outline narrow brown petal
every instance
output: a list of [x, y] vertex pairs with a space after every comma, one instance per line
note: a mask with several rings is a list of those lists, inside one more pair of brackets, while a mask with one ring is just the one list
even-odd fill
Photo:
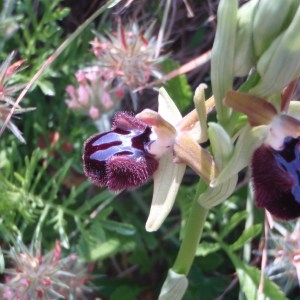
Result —
[[190, 166], [206, 183], [208, 183], [217, 176], [218, 171], [212, 156], [193, 139], [186, 133], [182, 132], [177, 136], [174, 148], [174, 153], [176, 158]]
[[293, 81], [288, 85], [284, 88], [281, 94], [281, 100], [282, 98], [281, 105], [281, 111], [286, 112], [287, 112], [291, 98], [295, 90], [296, 86], [298, 82], [298, 77], [297, 79]]
[[143, 122], [149, 126], [154, 126], [160, 128], [165, 131], [170, 133], [171, 134], [175, 134], [176, 132], [175, 128], [168, 122], [163, 118], [162, 118], [160, 114], [150, 109], [144, 109], [144, 110], [135, 116], [135, 117]]
[[264, 99], [245, 93], [241, 93], [233, 91], [229, 91], [226, 96], [224, 100], [224, 104], [230, 107], [236, 111], [241, 112], [247, 115], [249, 122], [251, 126], [267, 125], [271, 122], [273, 118], [277, 113], [275, 107]]

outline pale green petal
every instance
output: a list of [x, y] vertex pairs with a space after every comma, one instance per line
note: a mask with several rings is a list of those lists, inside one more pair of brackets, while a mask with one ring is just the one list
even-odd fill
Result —
[[182, 119], [182, 116], [180, 112], [175, 104], [164, 88], [160, 88], [159, 90], [158, 105], [158, 112], [162, 117], [164, 119], [168, 122], [174, 126]]
[[176, 272], [171, 269], [170, 269], [168, 273], [167, 277], [165, 281], [160, 294], [158, 300], [181, 300], [186, 291], [186, 290], [188, 286], [188, 280], [186, 276], [181, 274], [176, 273]]
[[[173, 161], [173, 154], [171, 150], [163, 155], [160, 159], [158, 169], [153, 176], [154, 180], [154, 189], [151, 207], [147, 222], [146, 223], [146, 230], [150, 232], [158, 230], [171, 210], [173, 206], [179, 188], [186, 168], [186, 164], [175, 164]], [[175, 126], [182, 118], [181, 114], [177, 107], [164, 88], [160, 88], [158, 100], [158, 113], [164, 120]]]
[[200, 142], [201, 143], [207, 141], [207, 114], [205, 102], [205, 90], [207, 87], [207, 85], [202, 83], [195, 89], [194, 100], [193, 98], [195, 106], [199, 119], [199, 126], [197, 126], [198, 130], [198, 136], [196, 136], [196, 140]]
[[173, 161], [173, 155], [171, 151], [162, 156], [159, 162], [159, 166], [157, 170], [154, 175], [154, 189], [151, 207], [147, 222], [146, 223], [146, 230], [150, 232], [158, 230], [162, 224], [172, 208], [179, 188], [186, 168], [186, 164], [175, 164]]
[[217, 178], [211, 182], [210, 186], [215, 187], [224, 182], [236, 174], [244, 168], [249, 165], [252, 155], [255, 149], [259, 147], [264, 141], [269, 131], [269, 126], [264, 125], [251, 128], [248, 124], [242, 130], [235, 147], [233, 154], [231, 158], [226, 165], [222, 170]]
[[[211, 122], [208, 129], [209, 137], [211, 144], [212, 152], [218, 167], [222, 168], [225, 166], [233, 152], [233, 144], [230, 137], [223, 127], [216, 123]], [[218, 186], [214, 187], [208, 187], [206, 191], [199, 196], [198, 200], [201, 206], [205, 207], [207, 210], [221, 203], [227, 199], [234, 191], [238, 180], [238, 175], [234, 174]]]
[[210, 121], [208, 131], [213, 155], [217, 165], [220, 169], [224, 167], [224, 165], [229, 159], [232, 153], [233, 149], [233, 144], [229, 135], [221, 125], [217, 123], [211, 122]]

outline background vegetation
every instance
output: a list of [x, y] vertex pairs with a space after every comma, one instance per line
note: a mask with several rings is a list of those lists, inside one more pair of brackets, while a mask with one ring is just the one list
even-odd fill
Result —
[[[18, 235], [26, 246], [40, 240], [43, 254], [52, 250], [57, 240], [61, 243], [63, 255], [76, 253], [79, 259], [93, 267], [87, 284], [93, 287], [86, 297], [90, 299], [156, 299], [169, 269], [176, 257], [180, 244], [181, 226], [186, 220], [197, 183], [197, 176], [188, 169], [176, 201], [176, 205], [159, 231], [152, 233], [145, 232], [145, 224], [150, 206], [152, 187], [151, 182], [138, 189], [117, 194], [94, 186], [85, 178], [82, 168], [82, 150], [84, 141], [97, 131], [94, 121], [89, 117], [68, 108], [65, 101], [68, 97], [65, 87], [76, 82], [75, 74], [78, 69], [92, 65], [95, 59], [91, 51], [91, 43], [95, 32], [103, 36], [117, 29], [119, 18], [124, 25], [134, 20], [142, 28], [155, 21], [153, 35], [158, 34], [168, 0], [146, 1], [123, 1], [100, 15], [62, 52], [35, 83], [22, 101], [22, 108], [35, 107], [34, 111], [14, 116], [13, 121], [23, 133], [26, 144], [22, 143], [7, 129], [0, 139], [0, 239], [2, 250], [9, 250]], [[203, 241], [198, 250], [189, 278], [190, 284], [184, 299], [218, 299], [236, 299], [248, 286], [240, 287], [236, 271], [251, 268], [246, 272], [259, 281], [259, 274], [255, 267], [260, 268], [262, 251], [265, 245], [263, 237], [263, 211], [257, 210], [247, 198], [247, 171], [240, 175], [238, 190], [230, 199], [210, 211], [204, 230]], [[4, 61], [12, 51], [16, 51], [15, 60], [26, 59], [26, 67], [11, 79], [13, 83], [28, 83], [44, 63], [65, 40], [106, 1], [31, 0], [17, 1], [0, 1], [1, 16], [0, 60]], [[159, 66], [162, 73], [166, 74], [193, 60], [211, 49], [216, 26], [217, 1], [205, 0], [183, 1], [171, 1], [170, 16], [164, 33], [168, 40], [161, 53], [169, 57]], [[210, 85], [209, 61], [199, 66], [195, 65], [187, 74], [179, 75], [156, 86], [165, 86], [183, 114], [193, 108], [192, 96], [197, 85], [203, 82]], [[118, 109], [139, 112], [145, 107], [157, 109], [157, 91], [152, 88], [146, 88], [136, 93], [138, 108], [133, 106], [130, 93], [126, 93]], [[278, 271], [277, 281], [291, 299], [300, 299], [295, 272], [287, 277], [285, 271]], [[9, 259], [5, 256], [5, 268], [11, 267]], [[274, 259], [274, 250], [270, 255], [270, 264]], [[207, 95], [211, 94], [209, 87]]]

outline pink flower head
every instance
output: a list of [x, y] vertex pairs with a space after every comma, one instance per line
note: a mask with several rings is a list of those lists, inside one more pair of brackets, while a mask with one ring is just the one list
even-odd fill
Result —
[[76, 75], [77, 82], [80, 84], [84, 84], [86, 80], [86, 78], [85, 74], [82, 70], [78, 70], [80, 71], [77, 71], [75, 77]]
[[100, 118], [100, 113], [99, 109], [93, 106], [91, 108], [90, 106], [89, 112], [89, 116], [92, 118], [90, 119], [96, 120]]
[[114, 106], [114, 102], [113, 102], [109, 93], [104, 91], [102, 97], [101, 101], [103, 106], [104, 106], [105, 109], [109, 110]]
[[134, 23], [125, 27], [120, 22], [117, 32], [113, 32], [107, 37], [100, 36], [94, 39], [92, 43], [92, 51], [99, 60], [99, 64], [113, 73], [114, 78], [118, 78], [122, 81], [123, 85], [133, 89], [147, 83], [151, 76], [156, 77], [160, 77], [160, 74], [158, 64], [166, 58], [162, 56], [158, 56], [158, 44], [155, 36], [152, 36], [152, 32], [153, 26], [149, 26], [147, 30], [142, 30]]
[[77, 90], [78, 101], [80, 105], [84, 106], [88, 106], [89, 102], [90, 92], [89, 93], [89, 88], [85, 85], [80, 85]]
[[95, 66], [77, 71], [76, 75], [79, 85], [77, 89], [71, 85], [67, 86], [66, 91], [70, 96], [72, 98], [65, 100], [69, 108], [78, 110], [85, 114], [89, 115], [94, 120], [100, 119], [102, 114], [104, 114], [114, 109], [124, 93], [120, 92], [116, 94], [116, 90], [120, 89], [120, 87], [113, 84], [112, 71], [102, 68]]
[[18, 244], [10, 250], [9, 254], [11, 261], [11, 269], [4, 269], [4, 273], [9, 274], [4, 283], [0, 283], [0, 299], [7, 300], [20, 299], [20, 300], [43, 299], [84, 299], [84, 294], [90, 290], [85, 284], [89, 277], [87, 268], [83, 264], [78, 262], [78, 258], [74, 260], [75, 255], [71, 255], [61, 258], [61, 246], [59, 241], [56, 242], [53, 250], [42, 256], [40, 246], [27, 248], [20, 240], [13, 242]]

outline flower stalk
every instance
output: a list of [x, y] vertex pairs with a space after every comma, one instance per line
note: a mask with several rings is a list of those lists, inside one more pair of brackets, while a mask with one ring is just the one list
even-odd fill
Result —
[[193, 204], [191, 208], [191, 212], [187, 222], [185, 233], [176, 259], [174, 264], [172, 268], [176, 273], [183, 274], [187, 275], [189, 272], [193, 262], [195, 256], [196, 250], [199, 244], [202, 234], [204, 226], [209, 210], [200, 205], [198, 201], [198, 197], [195, 197]]

